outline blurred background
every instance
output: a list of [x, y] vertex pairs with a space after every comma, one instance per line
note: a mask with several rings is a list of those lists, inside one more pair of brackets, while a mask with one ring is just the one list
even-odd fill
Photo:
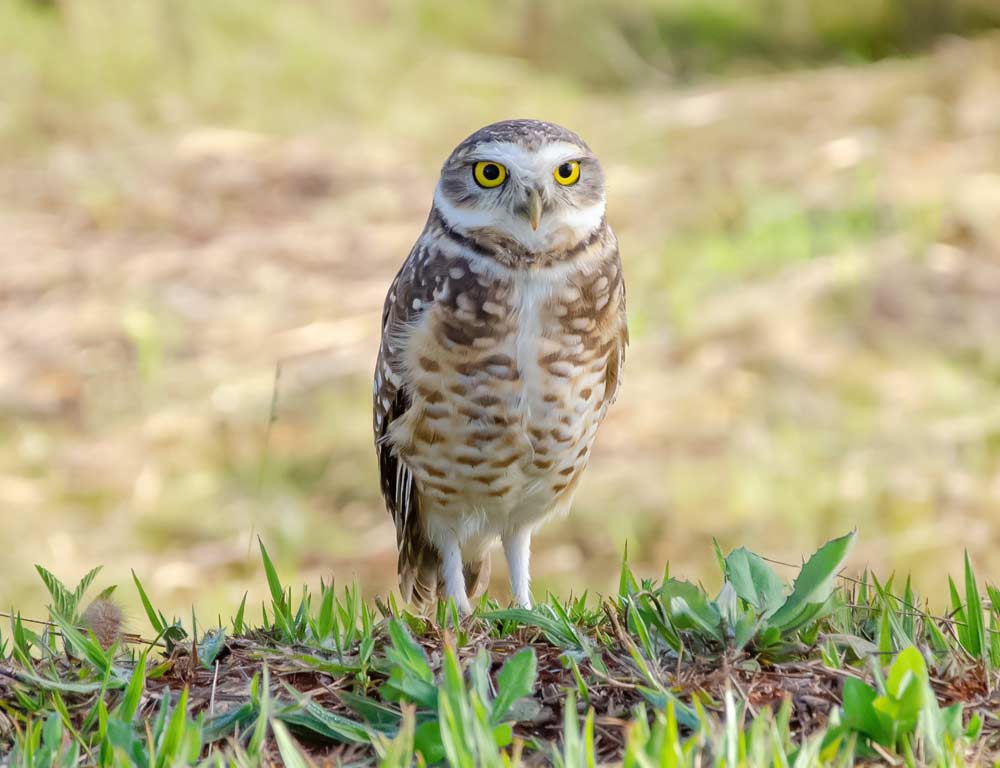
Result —
[[[395, 535], [379, 496], [370, 429], [370, 381], [386, 287], [423, 226], [440, 164], [457, 142], [486, 122], [534, 116], [565, 124], [585, 137], [607, 166], [610, 214], [625, 260], [632, 339], [623, 392], [603, 430], [570, 519], [543, 527], [535, 548], [535, 593], [611, 589], [626, 542], [637, 571], [718, 582], [711, 539], [793, 562], [833, 536], [859, 528], [853, 566], [914, 573], [916, 588], [936, 598], [967, 547], [987, 578], [1000, 575], [1000, 38], [1000, 4], [993, 0], [594, 0], [561, 3], [429, 0], [7, 0], [0, 6], [0, 606], [40, 613], [44, 601], [34, 562], [72, 582], [95, 564], [106, 566], [99, 583], [127, 585], [133, 568], [163, 610], [227, 619], [247, 589], [252, 603], [264, 592], [254, 537], [261, 535], [290, 582], [359, 578], [366, 593], [384, 593], [395, 584]], [[495, 556], [495, 596], [507, 600], [506, 567]]]

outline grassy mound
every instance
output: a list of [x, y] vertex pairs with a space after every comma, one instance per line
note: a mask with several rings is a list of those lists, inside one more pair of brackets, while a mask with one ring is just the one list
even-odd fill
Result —
[[205, 630], [193, 614], [189, 626], [158, 612], [137, 577], [134, 582], [156, 636], [148, 639], [124, 633], [111, 586], [83, 610], [85, 594], [100, 572], [95, 568], [71, 591], [46, 569], [38, 569], [52, 598], [49, 622], [10, 616], [10, 631], [0, 636], [0, 752], [10, 766], [343, 764], [401, 766], [443, 763], [466, 766], [622, 764], [626, 766], [851, 765], [864, 760], [913, 765], [981, 765], [995, 754], [998, 723], [992, 686], [1000, 659], [1000, 591], [989, 585], [985, 601], [968, 563], [962, 590], [952, 581], [949, 617], [934, 617], [921, 608], [908, 579], [901, 594], [866, 572], [858, 580], [838, 573], [856, 535], [831, 540], [804, 563], [788, 587], [763, 558], [742, 548], [725, 555], [715, 550], [724, 583], [714, 599], [701, 586], [671, 577], [639, 581], [623, 562], [618, 593], [608, 598], [549, 599], [532, 610], [507, 609], [485, 598], [471, 619], [459, 621], [453, 606], [441, 604], [433, 620], [408, 614], [391, 599], [367, 605], [356, 587], [339, 591], [327, 583], [293, 598], [261, 545], [271, 599], [254, 625], [244, 599], [231, 620]]

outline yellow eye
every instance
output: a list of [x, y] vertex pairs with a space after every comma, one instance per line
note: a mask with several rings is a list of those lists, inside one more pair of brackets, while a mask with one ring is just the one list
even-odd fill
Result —
[[556, 168], [554, 172], [554, 177], [559, 184], [567, 186], [574, 184], [580, 179], [580, 163], [574, 160], [565, 162]]
[[475, 164], [473, 172], [474, 178], [478, 185], [485, 188], [494, 188], [503, 184], [507, 177], [507, 171], [505, 167], [498, 163], [490, 161], [480, 161]]

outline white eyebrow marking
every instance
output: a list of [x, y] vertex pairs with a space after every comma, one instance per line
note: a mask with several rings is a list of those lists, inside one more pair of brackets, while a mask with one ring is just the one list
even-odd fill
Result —
[[544, 176], [566, 161], [581, 158], [589, 153], [577, 145], [567, 142], [555, 142], [547, 145], [537, 151], [530, 151], [517, 144], [506, 142], [490, 142], [479, 145], [471, 156], [475, 160], [493, 160], [503, 164], [508, 170], [524, 177]]

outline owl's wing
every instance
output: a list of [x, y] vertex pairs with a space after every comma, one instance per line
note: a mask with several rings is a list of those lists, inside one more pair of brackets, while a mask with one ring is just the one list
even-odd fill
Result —
[[617, 397], [621, 385], [626, 349], [629, 342], [626, 308], [626, 293], [619, 255], [615, 244], [614, 259], [617, 279], [613, 290], [617, 295], [615, 300], [616, 306], [616, 334], [613, 338], [611, 350], [609, 354], [605, 380], [604, 409], [613, 404]]
[[399, 456], [389, 440], [389, 432], [394, 422], [405, 415], [412, 404], [407, 378], [402, 360], [407, 331], [432, 304], [435, 281], [431, 273], [431, 254], [418, 242], [391, 284], [383, 309], [381, 342], [374, 378], [374, 422], [375, 444], [379, 467], [381, 489], [387, 509], [395, 524], [399, 560], [398, 564], [401, 592], [406, 601], [412, 600], [414, 590], [419, 602], [433, 597], [436, 591], [438, 555], [427, 539], [420, 521], [419, 500], [411, 470]]

